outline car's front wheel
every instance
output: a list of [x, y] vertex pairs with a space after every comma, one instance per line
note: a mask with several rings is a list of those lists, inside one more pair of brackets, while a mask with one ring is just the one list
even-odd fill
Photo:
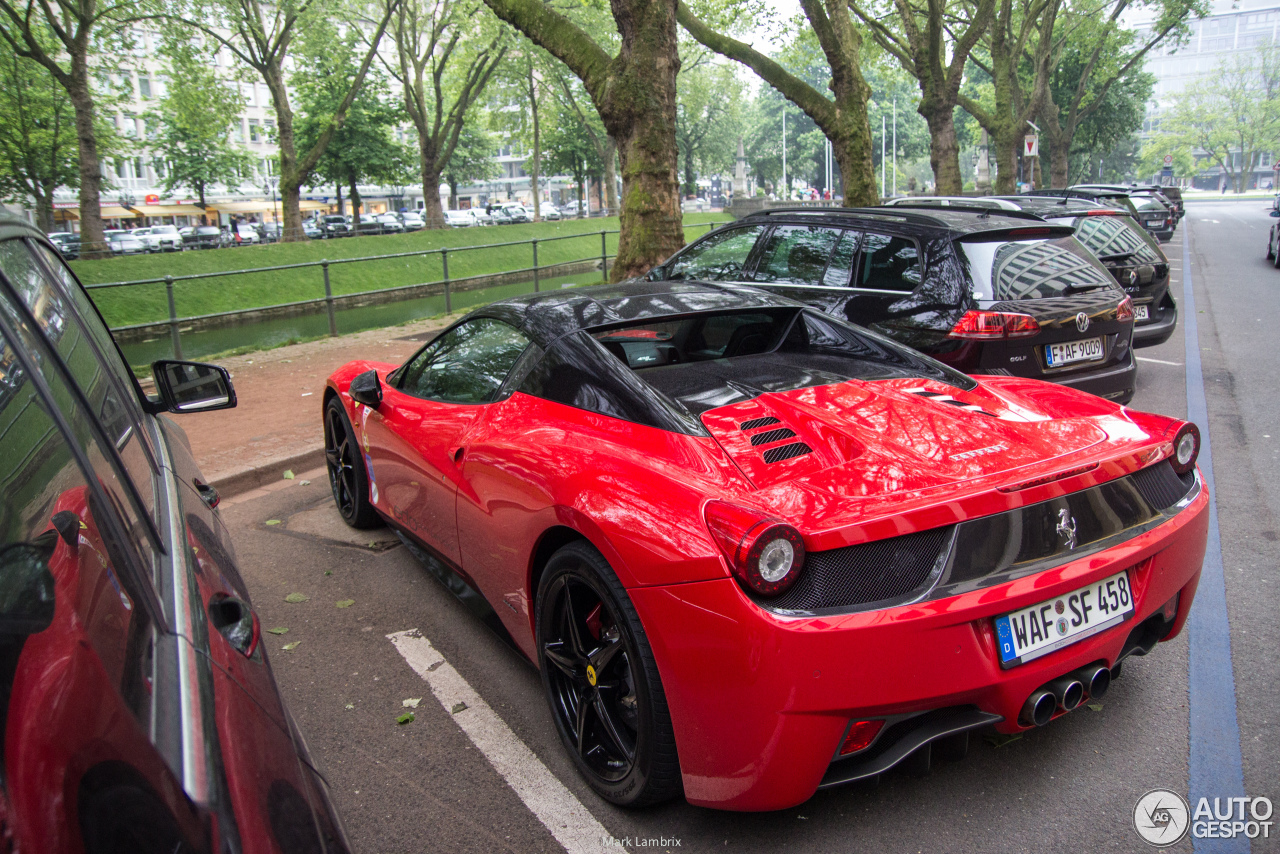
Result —
[[326, 466], [336, 506], [344, 521], [352, 527], [359, 529], [376, 527], [381, 524], [381, 520], [370, 499], [368, 473], [352, 427], [340, 401], [335, 397], [326, 405], [324, 424]]
[[641, 622], [623, 586], [601, 554], [585, 541], [568, 544], [552, 556], [539, 583], [536, 616], [538, 660], [545, 691], [559, 735], [587, 782], [603, 797], [620, 806], [638, 807], [665, 801], [680, 793], [682, 785], [672, 724], [657, 666]]

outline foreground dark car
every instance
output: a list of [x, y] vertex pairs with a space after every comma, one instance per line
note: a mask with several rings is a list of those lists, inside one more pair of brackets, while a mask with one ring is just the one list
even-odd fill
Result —
[[1133, 305], [1096, 258], [1072, 236], [1072, 226], [1050, 224], [1033, 215], [1015, 211], [969, 210], [907, 210], [890, 208], [774, 210], [750, 216], [698, 239], [646, 276], [650, 279], [721, 281], [747, 284], [796, 299], [891, 337], [964, 372], [1030, 377], [1064, 384], [1125, 404], [1133, 397], [1137, 370], [1132, 350]]
[[50, 854], [173, 854], [177, 852], [345, 852], [347, 848], [326, 790], [278, 693], [251, 605], [211, 488], [203, 482], [180, 428], [157, 413], [216, 409], [234, 405], [234, 394], [224, 370], [186, 362], [156, 362], [157, 399], [144, 396], [85, 292], [38, 232], [10, 218], [0, 218], [0, 527], [0, 692], [4, 737], [0, 816], [4, 850]]
[[1022, 211], [1035, 214], [1046, 221], [1068, 225], [1075, 229], [1074, 236], [1095, 255], [1133, 302], [1134, 320], [1133, 347], [1146, 347], [1164, 343], [1175, 331], [1177, 320], [1177, 306], [1169, 289], [1170, 263], [1158, 243], [1124, 208], [1104, 206], [1082, 199], [1019, 195], [999, 197], [925, 197], [897, 200], [890, 204], [895, 207], [929, 207], [990, 208]]
[[925, 768], [933, 755], [963, 755], [971, 732], [989, 726], [1007, 734], [1043, 724], [1103, 694], [1125, 661], [1178, 634], [1192, 604], [1206, 544], [1208, 496], [1194, 467], [1199, 435], [1192, 424], [1138, 412], [1069, 388], [1012, 376], [971, 378], [879, 335], [755, 288], [699, 283], [643, 282], [513, 298], [471, 313], [401, 365], [349, 363], [329, 377], [323, 411], [330, 480], [339, 512], [355, 528], [388, 522], [425, 553], [430, 567], [465, 601], [488, 604], [518, 649], [540, 668], [546, 700], [564, 746], [590, 785], [614, 803], [636, 806], [683, 794], [695, 805], [766, 811], [801, 803], [820, 788], [873, 777], [909, 757]]

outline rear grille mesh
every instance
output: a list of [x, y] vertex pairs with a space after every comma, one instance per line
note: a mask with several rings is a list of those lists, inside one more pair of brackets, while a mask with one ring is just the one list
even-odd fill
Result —
[[764, 461], [767, 463], [774, 463], [811, 453], [812, 449], [808, 445], [798, 442], [766, 449], [763, 454]]
[[846, 609], [902, 598], [920, 589], [925, 585], [950, 539], [952, 527], [945, 527], [837, 549], [807, 553], [803, 570], [797, 583], [781, 597], [759, 601], [768, 608], [792, 611], [815, 611], [834, 608]]
[[793, 430], [786, 428], [781, 428], [753, 434], [750, 438], [752, 446], [757, 446], [792, 438], [796, 435]]
[[1194, 483], [1194, 471], [1182, 476], [1175, 473], [1170, 460], [1165, 461], [1141, 470], [1131, 475], [1129, 479], [1148, 504], [1157, 509], [1163, 509], [1172, 506], [1185, 497]]
[[742, 423], [738, 426], [742, 431], [746, 431], [774, 424], [780, 423], [776, 417], [769, 416], [752, 419]]

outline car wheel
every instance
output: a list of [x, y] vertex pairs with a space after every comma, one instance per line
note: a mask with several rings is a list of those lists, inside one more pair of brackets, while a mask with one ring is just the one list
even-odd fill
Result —
[[344, 521], [350, 526], [359, 529], [376, 527], [382, 522], [370, 500], [368, 476], [363, 458], [350, 423], [340, 401], [334, 397], [326, 407], [324, 425], [326, 463], [331, 487], [337, 508]]
[[658, 669], [643, 627], [626, 592], [603, 556], [585, 541], [564, 546], [551, 557], [539, 584], [536, 614], [538, 661], [546, 694], [562, 742], [587, 781], [602, 797], [621, 806], [637, 807], [665, 801], [680, 793], [682, 786], [673, 729]]

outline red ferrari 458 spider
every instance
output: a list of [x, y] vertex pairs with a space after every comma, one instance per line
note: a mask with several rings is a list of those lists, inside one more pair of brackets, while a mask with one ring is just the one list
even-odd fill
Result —
[[538, 667], [561, 739], [591, 786], [614, 803], [639, 806], [683, 793], [692, 804], [736, 810], [775, 810], [807, 800], [817, 789], [873, 776], [906, 759], [963, 753], [971, 731], [989, 725], [1006, 734], [1042, 724], [1103, 693], [1125, 659], [1179, 633], [1192, 603], [1206, 544], [1208, 495], [1197, 474], [1198, 430], [1188, 422], [1137, 412], [1069, 388], [1013, 377], [970, 378], [889, 340], [785, 299], [748, 288], [690, 283], [638, 283], [513, 298], [472, 312], [399, 366], [355, 361], [330, 376], [324, 402], [326, 449], [333, 494], [345, 520], [358, 528], [386, 522], [483, 596], [517, 645]]

